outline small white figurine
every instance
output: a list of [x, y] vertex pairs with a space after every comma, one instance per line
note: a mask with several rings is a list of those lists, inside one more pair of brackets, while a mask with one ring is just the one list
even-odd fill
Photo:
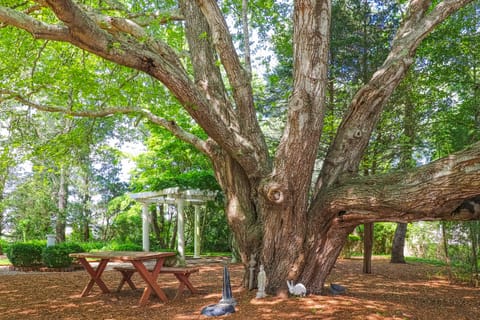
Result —
[[295, 285], [294, 286], [293, 281], [291, 281], [287, 280], [287, 284], [290, 294], [297, 296], [305, 296], [306, 294], [306, 288], [302, 283], [298, 283]]
[[258, 291], [256, 295], [256, 298], [260, 299], [261, 298], [265, 298], [266, 296], [265, 290], [266, 284], [266, 274], [264, 270], [264, 266], [260, 264], [258, 276], [257, 281], [258, 279]]

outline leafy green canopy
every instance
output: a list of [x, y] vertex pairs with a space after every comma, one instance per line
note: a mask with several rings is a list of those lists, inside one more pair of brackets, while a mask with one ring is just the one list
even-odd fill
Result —
[[[146, 141], [147, 151], [137, 157], [136, 168], [132, 176], [131, 187], [133, 191], [156, 191], [172, 187], [177, 187], [207, 190], [220, 190], [219, 186], [215, 179], [212, 167], [208, 159], [194, 148], [188, 144], [179, 140], [165, 130], [154, 127], [150, 127], [151, 136], [148, 137]], [[200, 131], [197, 127], [196, 131]]]

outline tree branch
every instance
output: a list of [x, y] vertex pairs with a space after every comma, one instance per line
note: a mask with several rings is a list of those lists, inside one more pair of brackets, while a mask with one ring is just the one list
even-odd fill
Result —
[[256, 111], [254, 106], [253, 93], [250, 74], [243, 68], [235, 48], [225, 20], [217, 3], [215, 0], [196, 0], [208, 23], [212, 34], [212, 39], [233, 90], [233, 97], [235, 101], [238, 113], [237, 121], [240, 125], [243, 135], [251, 140], [261, 165], [259, 168], [268, 168], [268, 156], [266, 143], [256, 117]]
[[375, 176], [360, 177], [346, 181], [340, 186], [328, 191], [326, 205], [330, 212], [337, 215], [336, 221], [345, 225], [356, 225], [369, 222], [382, 221], [408, 222], [434, 220], [467, 220], [480, 219], [480, 204], [473, 210], [458, 210], [463, 201], [480, 196], [480, 141], [467, 149], [413, 170]]
[[[196, 122], [202, 126], [210, 137], [232, 155], [251, 176], [258, 176], [261, 168], [258, 164], [260, 160], [265, 163], [267, 148], [258, 147], [257, 141], [246, 137], [243, 133], [231, 130], [230, 124], [225, 122], [217, 109], [212, 108], [207, 98], [191, 80], [179, 58], [169, 46], [160, 41], [156, 42], [158, 46], [154, 49], [146, 43], [131, 37], [110, 33], [103, 29], [80, 7], [70, 0], [45, 0], [56, 16], [66, 25], [50, 26], [42, 23], [23, 14], [19, 14], [11, 9], [0, 7], [0, 21], [23, 29], [35, 35], [41, 31], [41, 37], [54, 40], [65, 41], [115, 63], [145, 72], [164, 84], [183, 106]], [[135, 28], [135, 35], [139, 28]], [[49, 30], [50, 34], [44, 34]], [[258, 137], [262, 137], [259, 133]]]
[[216, 1], [212, 0], [197, 0], [200, 8], [209, 24], [212, 34], [212, 39], [226, 72], [228, 78], [233, 88], [234, 98], [237, 103], [237, 107], [241, 115], [245, 115], [247, 119], [251, 118], [252, 110], [254, 114], [252, 89], [250, 83], [250, 78], [248, 74], [242, 66], [240, 60], [236, 51], [230, 34], [226, 22]]
[[210, 104], [222, 118], [222, 119], [233, 131], [240, 132], [240, 126], [237, 121], [236, 116], [227, 94], [220, 69], [217, 65], [217, 59], [211, 37], [207, 36], [211, 33], [207, 21], [194, 1], [180, 1], [181, 12], [186, 16], [185, 27], [185, 31], [188, 43], [191, 58], [194, 77], [197, 86], [206, 96]]
[[198, 150], [207, 156], [211, 158], [212, 154], [212, 151], [207, 142], [201, 139], [178, 126], [175, 121], [171, 120], [169, 121], [163, 118], [157, 116], [152, 113], [149, 110], [143, 109], [139, 112], [152, 122], [163, 127], [168, 130], [174, 135], [178, 138], [194, 146]]
[[128, 107], [106, 108], [99, 110], [75, 110], [59, 107], [42, 105], [31, 101], [12, 91], [6, 90], [0, 90], [0, 98], [3, 94], [6, 98], [0, 100], [0, 102], [8, 99], [12, 99], [17, 101], [23, 105], [41, 111], [67, 114], [74, 117], [78, 117], [99, 118], [111, 116], [117, 114], [133, 114], [142, 115], [150, 121], [170, 131], [173, 135], [182, 140], [193, 145], [198, 150], [207, 156], [211, 156], [211, 149], [206, 142], [177, 125], [175, 121], [171, 120], [167, 120], [154, 114], [148, 110], [135, 107]]
[[33, 18], [28, 15], [6, 7], [0, 6], [0, 22], [9, 25], [22, 29], [30, 33], [35, 38], [50, 40], [63, 41], [70, 41], [71, 39], [67, 27], [58, 25], [53, 25], [44, 23]]
[[394, 39], [390, 53], [381, 67], [373, 75], [369, 82], [360, 89], [352, 100], [347, 113], [339, 127], [337, 134], [326, 156], [322, 170], [317, 181], [315, 190], [317, 194], [335, 183], [342, 174], [356, 174], [360, 162], [372, 132], [377, 123], [384, 106], [394, 90], [404, 77], [409, 68], [414, 61], [414, 54], [423, 39], [439, 24], [452, 14], [473, 0], [445, 0], [439, 3], [430, 12], [431, 0], [411, 0], [405, 18]]
[[[331, 0], [306, 0], [304, 1], [295, 1], [294, 14], [294, 46], [293, 91], [288, 104], [288, 120], [279, 146], [277, 150], [274, 175], [279, 177], [277, 181], [285, 185], [289, 184], [292, 192], [296, 194], [308, 194], [311, 187], [311, 180], [323, 125], [325, 110], [325, 98], [327, 83], [327, 69], [329, 58], [329, 49], [331, 10]], [[303, 205], [307, 205], [308, 201], [303, 201]], [[291, 173], [290, 177], [284, 174]], [[302, 170], [296, 170], [301, 166]], [[303, 157], [298, 157], [299, 153]]]

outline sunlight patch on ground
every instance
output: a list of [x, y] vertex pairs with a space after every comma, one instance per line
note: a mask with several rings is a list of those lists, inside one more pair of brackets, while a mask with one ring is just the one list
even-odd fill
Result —
[[256, 305], [275, 305], [281, 303], [285, 301], [285, 299], [274, 298], [266, 299], [256, 299], [256, 298], [250, 300], [250, 303]]

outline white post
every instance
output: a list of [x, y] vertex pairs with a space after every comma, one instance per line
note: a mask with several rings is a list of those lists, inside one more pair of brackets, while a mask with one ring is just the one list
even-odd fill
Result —
[[47, 247], [54, 246], [55, 246], [56, 242], [56, 235], [54, 234], [48, 234], [46, 235], [47, 239]]
[[143, 203], [142, 214], [142, 237], [143, 249], [146, 253], [150, 250], [149, 231], [150, 227], [149, 226], [149, 214], [148, 210], [149, 204], [147, 203]]
[[200, 247], [201, 243], [200, 230], [200, 207], [197, 205], [195, 205], [194, 208], [195, 217], [194, 222], [194, 258], [200, 258]]
[[183, 210], [184, 206], [184, 200], [182, 199], [177, 199], [177, 249], [180, 256], [180, 262], [181, 264], [185, 264], [184, 235], [184, 214]]

